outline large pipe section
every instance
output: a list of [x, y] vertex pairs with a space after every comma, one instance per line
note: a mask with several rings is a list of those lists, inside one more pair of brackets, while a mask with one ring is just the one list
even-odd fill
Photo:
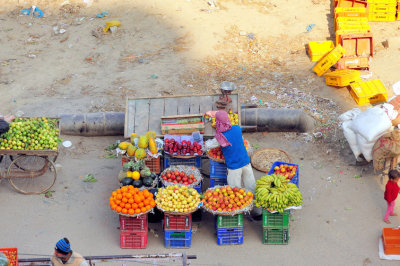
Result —
[[[247, 108], [244, 105], [241, 110], [241, 124], [244, 132], [260, 132], [264, 131], [273, 132], [310, 132], [314, 127], [315, 120], [307, 115], [304, 111], [296, 109], [276, 109], [254, 108]], [[111, 112], [107, 113], [68, 114], [60, 114], [60, 128], [62, 135], [100, 136], [124, 135], [125, 114], [117, 112]]]
[[276, 109], [254, 108], [242, 108], [241, 111], [241, 124], [244, 132], [261, 132], [265, 131], [272, 132], [308, 132], [313, 130], [315, 125], [315, 120], [304, 112], [303, 110], [297, 109]]

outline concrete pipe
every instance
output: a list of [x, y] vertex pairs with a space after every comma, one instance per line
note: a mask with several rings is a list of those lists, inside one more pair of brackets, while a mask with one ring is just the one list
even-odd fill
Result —
[[276, 109], [254, 108], [245, 108], [241, 110], [241, 122], [242, 128], [244, 132], [260, 132], [264, 131], [273, 132], [308, 132], [314, 129], [315, 124], [315, 120], [304, 112], [303, 110], [295, 109]]
[[125, 114], [117, 112], [110, 112], [106, 113], [98, 113], [76, 114], [60, 114], [60, 128], [61, 134], [68, 135], [95, 136], [102, 136], [123, 135], [124, 133]]

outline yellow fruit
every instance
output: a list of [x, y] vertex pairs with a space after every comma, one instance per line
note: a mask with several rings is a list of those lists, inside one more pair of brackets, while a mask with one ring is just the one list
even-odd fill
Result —
[[149, 141], [149, 149], [152, 154], [156, 154], [158, 151], [156, 143], [154, 139], [155, 138], [150, 138]]
[[126, 150], [130, 144], [131, 143], [125, 142], [121, 142], [118, 147], [122, 150]]
[[153, 138], [155, 139], [156, 137], [156, 133], [153, 131], [147, 131], [145, 135], [148, 139]]
[[139, 139], [138, 146], [139, 148], [146, 149], [148, 146], [148, 138], [145, 136], [141, 136]]
[[131, 171], [127, 171], [126, 176], [127, 177], [132, 178], [133, 172]]
[[133, 156], [134, 156], [137, 149], [137, 147], [132, 145], [133, 144], [129, 144], [128, 149], [127, 147], [127, 152], [128, 156], [132, 157]]
[[146, 150], [145, 150], [141, 148], [140, 148], [138, 149], [137, 149], [135, 153], [135, 157], [138, 159], [142, 159], [146, 157], [147, 155]]
[[132, 179], [137, 180], [141, 179], [140, 178], [140, 172], [136, 171], [135, 170], [132, 174]]
[[139, 138], [139, 135], [136, 133], [132, 133], [130, 137], [130, 141], [133, 145], [135, 142], [133, 141], [137, 138]]

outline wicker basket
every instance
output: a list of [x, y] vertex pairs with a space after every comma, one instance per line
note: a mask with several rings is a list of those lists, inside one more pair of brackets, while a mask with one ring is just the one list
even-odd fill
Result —
[[275, 161], [280, 161], [284, 162], [291, 163], [291, 157], [284, 151], [279, 149], [273, 148], [265, 148], [254, 153], [254, 154], [251, 158], [251, 163], [254, 168], [262, 172], [267, 173], [270, 169]]

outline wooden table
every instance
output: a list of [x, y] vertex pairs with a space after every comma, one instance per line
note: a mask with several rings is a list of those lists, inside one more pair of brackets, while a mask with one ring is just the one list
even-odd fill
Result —
[[[186, 95], [148, 98], [128, 98], [126, 102], [125, 121], [124, 137], [127, 138], [134, 132], [140, 135], [144, 135], [149, 130], [155, 131], [157, 136], [162, 136], [161, 129], [161, 116], [167, 116], [193, 114], [202, 114], [212, 110], [217, 110], [215, 103], [221, 95], [219, 93], [214, 95]], [[238, 93], [229, 95], [232, 101], [227, 107], [228, 111], [231, 107], [233, 112], [240, 114], [240, 97]], [[206, 122], [204, 136], [209, 137], [214, 136], [214, 130], [211, 126], [211, 122]]]

